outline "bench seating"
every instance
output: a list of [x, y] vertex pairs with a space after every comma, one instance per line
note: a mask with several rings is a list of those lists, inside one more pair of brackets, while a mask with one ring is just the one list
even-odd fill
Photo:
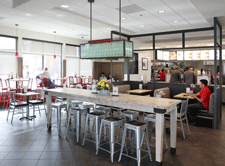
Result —
[[197, 117], [202, 118], [209, 119], [213, 119], [214, 104], [214, 94], [213, 92], [210, 96], [209, 103], [209, 110], [199, 110], [197, 114]]
[[128, 93], [126, 91], [130, 90], [130, 85], [129, 84], [125, 84], [123, 85], [118, 85], [118, 92], [121, 93]]

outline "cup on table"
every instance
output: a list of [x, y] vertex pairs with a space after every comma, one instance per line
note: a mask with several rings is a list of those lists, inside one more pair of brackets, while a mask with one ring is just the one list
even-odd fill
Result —
[[193, 90], [190, 90], [190, 95], [193, 95]]

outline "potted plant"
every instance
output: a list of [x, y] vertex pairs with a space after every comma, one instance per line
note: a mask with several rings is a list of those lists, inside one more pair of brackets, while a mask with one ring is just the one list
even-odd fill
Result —
[[148, 82], [145, 82], [143, 86], [143, 89], [147, 89]]
[[196, 87], [196, 85], [195, 84], [191, 84], [190, 87], [191, 87], [190, 91], [190, 95], [193, 95], [194, 94], [194, 90]]
[[157, 95], [156, 93], [156, 97], [160, 98], [164, 98], [162, 97], [166, 94], [162, 91], [160, 91]]
[[99, 90], [99, 95], [106, 96], [110, 95], [110, 92], [112, 92], [112, 85], [110, 81], [103, 80], [97, 83], [97, 90]]

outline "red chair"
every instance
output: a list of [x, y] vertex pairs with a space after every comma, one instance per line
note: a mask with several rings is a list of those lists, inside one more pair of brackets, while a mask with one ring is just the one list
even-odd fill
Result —
[[16, 91], [16, 89], [11, 87], [10, 84], [10, 83], [9, 79], [6, 79], [5, 82], [6, 86], [9, 91]]
[[43, 84], [40, 78], [36, 78], [36, 81], [37, 89], [40, 88], [44, 89], [43, 88]]
[[49, 87], [48, 84], [48, 79], [46, 78], [42, 78], [42, 83], [45, 88], [50, 89], [54, 89], [56, 87]]
[[0, 80], [0, 91], [1, 89], [0, 96], [0, 105], [3, 101], [4, 104], [4, 100], [6, 96], [6, 91], [7, 93], [8, 88], [3, 88], [3, 85], [1, 77]]
[[78, 83], [74, 83], [74, 77], [73, 76], [69, 76], [69, 88], [71, 85], [75, 87], [77, 84]]
[[92, 85], [93, 81], [93, 76], [89, 76], [88, 79], [88, 84], [86, 85]]
[[3, 85], [1, 77], [0, 79], [0, 90], [1, 88], [3, 93], [3, 91], [7, 91], [8, 90], [6, 86], [6, 88], [3, 88]]
[[[66, 85], [67, 79], [68, 78], [64, 77], [62, 78], [66, 78], [61, 80], [61, 85], [57, 86], [63, 88], [64, 86], [65, 83]], [[66, 86], [67, 88], [67, 85]]]

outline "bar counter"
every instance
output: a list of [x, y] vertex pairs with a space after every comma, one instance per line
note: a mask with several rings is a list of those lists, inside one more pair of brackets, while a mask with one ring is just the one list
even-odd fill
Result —
[[176, 154], [176, 149], [177, 127], [177, 122], [176, 124], [177, 116], [177, 106], [181, 101], [181, 100], [158, 98], [143, 96], [135, 96], [127, 94], [121, 94], [117, 97], [109, 96], [101, 96], [98, 94], [93, 94], [88, 90], [77, 89], [71, 88], [63, 88], [59, 89], [49, 89], [45, 90], [47, 101], [47, 127], [51, 130], [51, 117], [50, 113], [51, 107], [51, 100], [52, 96], [67, 98], [67, 103], [73, 99], [81, 101], [91, 102], [97, 104], [123, 108], [124, 109], [129, 109], [156, 114], [156, 131], [155, 129], [156, 135], [156, 165], [162, 165], [163, 155], [163, 141], [164, 119], [164, 114], [170, 112], [171, 118], [170, 125], [171, 129], [170, 138], [171, 154]]

